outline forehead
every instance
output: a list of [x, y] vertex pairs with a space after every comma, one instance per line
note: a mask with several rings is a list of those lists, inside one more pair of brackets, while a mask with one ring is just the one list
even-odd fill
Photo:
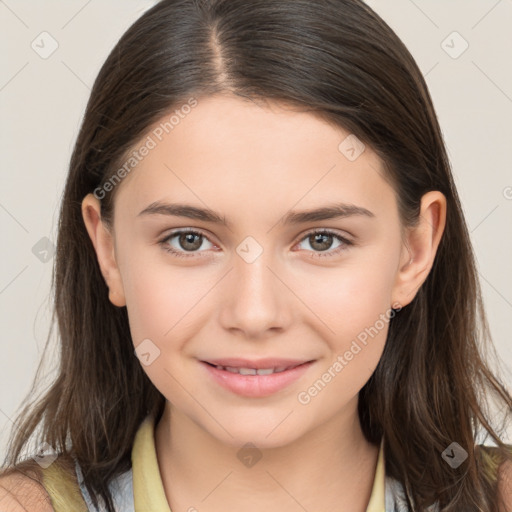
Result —
[[[372, 210], [387, 210], [395, 204], [394, 191], [383, 178], [382, 162], [370, 148], [358, 145], [358, 140], [344, 129], [327, 122], [311, 112], [304, 112], [280, 103], [258, 103], [232, 96], [212, 96], [199, 99], [194, 107], [167, 114], [157, 121], [133, 149], [138, 155], [138, 162], [118, 186], [116, 208], [127, 210], [134, 216], [150, 203], [159, 200], [187, 202], [209, 207], [230, 217], [245, 212], [259, 216], [269, 213], [275, 219], [275, 206], [288, 210], [295, 206], [305, 209], [318, 206], [326, 202], [347, 202]], [[142, 151], [142, 146], [148, 146], [149, 150]]]

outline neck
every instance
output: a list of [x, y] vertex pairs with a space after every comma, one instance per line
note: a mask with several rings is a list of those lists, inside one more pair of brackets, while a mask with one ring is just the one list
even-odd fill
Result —
[[367, 441], [362, 432], [357, 414], [357, 398], [350, 406], [350, 414], [332, 418], [315, 430], [285, 445], [259, 451], [260, 458], [253, 466], [249, 458], [244, 465], [238, 458], [240, 447], [226, 446], [189, 418], [167, 404], [163, 415], [155, 429], [155, 442], [160, 472], [164, 488], [171, 510], [197, 510], [203, 512], [213, 512], [229, 510], [243, 510], [247, 512], [270, 512], [286, 510], [342, 510], [346, 512], [365, 512], [372, 490], [379, 448]]

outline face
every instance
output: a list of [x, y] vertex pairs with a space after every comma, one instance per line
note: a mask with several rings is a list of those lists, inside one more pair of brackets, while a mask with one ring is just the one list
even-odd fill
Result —
[[[114, 304], [127, 307], [133, 342], [147, 375], [167, 400], [172, 414], [187, 418], [226, 444], [239, 445], [249, 439], [259, 447], [284, 445], [316, 429], [354, 414], [358, 393], [373, 372], [381, 356], [393, 311], [406, 303], [405, 289], [411, 290], [426, 275], [404, 270], [412, 256], [403, 243], [395, 193], [383, 176], [382, 162], [368, 146], [362, 153], [350, 134], [312, 115], [275, 104], [257, 104], [236, 97], [205, 97], [166, 134], [157, 122], [148, 135], [138, 144], [152, 147], [117, 187], [112, 231], [97, 235], [95, 246]], [[240, 375], [238, 367], [263, 368], [257, 375]], [[213, 215], [199, 214], [196, 209], [209, 210]], [[225, 361], [236, 357], [247, 361]], [[105, 248], [111, 240], [111, 254]]]

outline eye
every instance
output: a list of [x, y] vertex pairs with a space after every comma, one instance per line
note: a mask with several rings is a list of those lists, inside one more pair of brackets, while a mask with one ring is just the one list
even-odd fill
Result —
[[159, 242], [165, 251], [169, 252], [179, 257], [188, 257], [195, 256], [197, 252], [205, 252], [197, 250], [201, 247], [207, 238], [202, 232], [190, 229], [183, 229], [178, 231], [174, 231]]
[[[310, 256], [312, 257], [321, 257], [334, 256], [351, 246], [354, 245], [351, 241], [335, 232], [327, 230], [316, 230], [307, 234], [301, 241], [302, 244], [306, 240], [315, 253]], [[329, 250], [333, 244], [333, 239], [337, 239], [340, 243], [334, 250]]]
[[[173, 232], [159, 242], [165, 251], [170, 253], [178, 257], [191, 257], [206, 251], [198, 251], [206, 240], [213, 246], [204, 233], [200, 231], [191, 229], [182, 229]], [[313, 249], [313, 253], [310, 257], [319, 257], [334, 256], [351, 246], [354, 245], [351, 241], [335, 232], [327, 230], [316, 230], [306, 234], [302, 239], [300, 243], [307, 242]], [[337, 239], [339, 243], [334, 250], [329, 250], [333, 245], [333, 239]]]

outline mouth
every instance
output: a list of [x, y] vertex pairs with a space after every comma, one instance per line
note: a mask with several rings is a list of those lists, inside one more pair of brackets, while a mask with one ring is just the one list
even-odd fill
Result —
[[244, 367], [232, 366], [227, 366], [216, 364], [211, 363], [207, 361], [203, 361], [207, 364], [217, 369], [233, 373], [237, 373], [241, 375], [270, 375], [276, 373], [280, 373], [297, 367], [303, 364], [307, 364], [307, 362], [284, 366], [271, 366], [267, 368], [261, 367], [252, 367], [248, 366]]
[[200, 361], [202, 367], [206, 369], [209, 376], [218, 384], [224, 388], [238, 395], [249, 397], [263, 397], [271, 395], [287, 387], [302, 376], [314, 364], [315, 360], [302, 361], [267, 359], [268, 360], [251, 361], [235, 359]]

